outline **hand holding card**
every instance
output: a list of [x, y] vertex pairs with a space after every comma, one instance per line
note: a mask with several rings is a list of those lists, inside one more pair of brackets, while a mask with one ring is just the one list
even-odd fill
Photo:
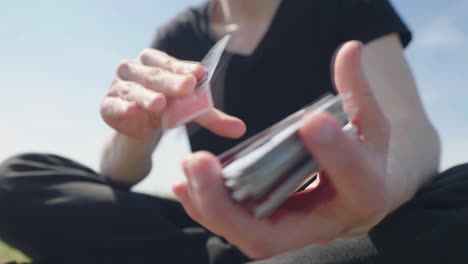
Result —
[[[316, 187], [305, 189], [288, 196], [286, 201], [269, 217], [259, 218], [252, 214], [252, 207], [246, 207], [246, 203], [233, 200], [233, 192], [226, 188], [227, 181], [223, 174], [223, 166], [220, 160], [208, 152], [198, 152], [185, 159], [183, 166], [188, 180], [175, 185], [173, 189], [187, 212], [192, 218], [211, 231], [223, 237], [236, 246], [251, 258], [264, 258], [307, 246], [327, 243], [332, 240], [366, 233], [388, 213], [389, 195], [386, 164], [388, 149], [389, 125], [362, 71], [361, 58], [361, 45], [356, 42], [349, 42], [343, 46], [337, 56], [334, 71], [338, 92], [345, 97], [344, 108], [354, 113], [347, 118], [358, 127], [359, 139], [342, 130], [344, 124], [330, 112], [324, 111], [305, 115], [297, 134], [308, 153], [320, 166], [321, 170], [318, 175], [319, 183]], [[223, 161], [230, 160], [233, 155], [222, 157]], [[245, 148], [238, 148], [239, 152]]]
[[[297, 130], [301, 127], [303, 114], [326, 111], [334, 115], [341, 123], [345, 124], [347, 119], [341, 105], [341, 99], [337, 96], [327, 95], [313, 104], [307, 106], [257, 135], [222, 154], [218, 157], [221, 161], [223, 166], [223, 175], [226, 179], [226, 187], [231, 190], [232, 199], [247, 205], [255, 216], [260, 218], [268, 216], [284, 202], [294, 191], [299, 189], [304, 182], [318, 172], [319, 166], [310, 155], [296, 134]], [[344, 129], [351, 132], [355, 132], [353, 128], [349, 123]]]
[[245, 131], [245, 124], [239, 119], [228, 115], [214, 108], [212, 101], [210, 87], [210, 81], [220, 60], [222, 54], [229, 40], [229, 36], [227, 36], [214, 45], [201, 64], [175, 58], [160, 50], [147, 48], [135, 59], [123, 60], [117, 69], [112, 83], [101, 104], [101, 114], [105, 122], [120, 134], [143, 141], [151, 142], [162, 128], [166, 129], [185, 124], [193, 119], [196, 123], [217, 135], [230, 138], [237, 138], [243, 135]]
[[205, 67], [206, 71], [204, 76], [197, 84], [193, 93], [185, 97], [170, 101], [167, 106], [163, 116], [163, 128], [168, 129], [183, 125], [202, 115], [214, 107], [212, 98], [210, 82], [216, 70], [217, 66], [230, 39], [230, 35], [227, 35], [217, 42], [205, 56], [201, 63]]

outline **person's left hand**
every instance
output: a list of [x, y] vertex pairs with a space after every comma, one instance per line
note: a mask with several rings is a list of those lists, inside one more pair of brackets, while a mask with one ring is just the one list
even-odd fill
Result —
[[[135, 59], [122, 61], [118, 67], [112, 83], [101, 103], [101, 115], [104, 121], [117, 132], [132, 138], [142, 140], [152, 140], [157, 131], [161, 131], [162, 123], [162, 116], [174, 102], [194, 95], [197, 82], [202, 79], [206, 71], [200, 63], [185, 61], [175, 58], [162, 51], [147, 48]], [[193, 121], [217, 135], [229, 138], [240, 138], [245, 132], [245, 124], [239, 119], [214, 108], [208, 110]]]
[[340, 94], [347, 98], [344, 103], [348, 113], [353, 113], [349, 118], [359, 131], [359, 139], [343, 132], [339, 123], [330, 114], [324, 113], [306, 117], [299, 134], [307, 148], [318, 162], [323, 170], [319, 175], [319, 182], [316, 186], [292, 195], [281, 208], [270, 217], [265, 219], [257, 219], [243, 206], [233, 201], [224, 185], [221, 163], [210, 153], [200, 152], [188, 157], [183, 165], [188, 180], [176, 184], [172, 189], [190, 216], [208, 229], [227, 240], [252, 258], [264, 258], [312, 244], [324, 244], [334, 239], [352, 236], [366, 232], [387, 214], [389, 206], [389, 197], [386, 182], [386, 166], [389, 131], [388, 122], [377, 103], [368, 84], [363, 76], [361, 65], [361, 43], [351, 42], [343, 46], [337, 56], [335, 67], [335, 81]]

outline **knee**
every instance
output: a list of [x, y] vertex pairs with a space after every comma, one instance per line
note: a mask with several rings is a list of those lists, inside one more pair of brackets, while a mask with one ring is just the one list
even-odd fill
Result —
[[8, 183], [10, 178], [14, 177], [19, 168], [18, 167], [19, 164], [18, 161], [22, 160], [26, 154], [19, 154], [21, 155], [16, 155], [9, 158], [0, 163], [0, 208], [2, 208], [1, 204], [4, 200], [5, 195], [11, 188], [10, 184]]
[[24, 176], [34, 175], [37, 171], [45, 170], [40, 160], [43, 155], [44, 154], [27, 153], [15, 155], [9, 158], [0, 163], [0, 210], [5, 209], [7, 205], [14, 201], [11, 197], [15, 192], [15, 190], [18, 184]]
[[20, 154], [12, 156], [0, 163], [0, 179], [14, 176], [18, 173], [16, 172], [25, 171], [26, 167], [30, 167], [32, 166], [34, 162], [38, 162], [41, 156], [45, 156], [43, 154], [29, 153], [23, 153], [25, 154]]
[[0, 163], [0, 234], [5, 240], [20, 229], [19, 227], [24, 220], [31, 209], [34, 209], [38, 202], [39, 198], [43, 196], [41, 184], [43, 184], [43, 175], [47, 175], [46, 163], [40, 161], [47, 155], [31, 153], [26, 153], [13, 156]]
[[9, 158], [0, 163], [0, 210], [2, 216], [0, 218], [0, 230], [3, 236], [5, 229], [4, 227], [5, 223], [13, 213], [11, 209], [12, 209], [15, 199], [13, 181], [15, 177], [18, 170], [17, 166], [19, 160], [23, 159], [26, 154], [22, 154], [20, 155], [16, 155]]

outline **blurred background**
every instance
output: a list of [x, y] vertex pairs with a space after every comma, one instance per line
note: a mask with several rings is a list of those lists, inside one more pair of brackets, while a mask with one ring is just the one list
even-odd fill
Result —
[[[19, 152], [29, 151], [52, 152], [76, 159], [96, 169], [103, 143], [111, 131], [101, 120], [98, 111], [100, 101], [108, 87], [116, 67], [121, 59], [136, 57], [142, 49], [148, 46], [155, 34], [156, 29], [184, 8], [203, 2], [199, 0], [135, 0], [131, 1], [115, 0], [95, 0], [65, 1], [51, 0], [33, 1], [18, 0], [0, 2], [0, 160]], [[441, 1], [437, 0], [416, 1], [394, 0], [392, 2], [414, 33], [414, 39], [407, 51], [407, 56], [416, 76], [420, 93], [429, 115], [440, 133], [443, 143], [442, 169], [468, 159], [468, 104], [468, 48], [468, 0]], [[173, 148], [158, 151], [170, 160], [174, 156]], [[159, 161], [160, 166], [170, 166]]]

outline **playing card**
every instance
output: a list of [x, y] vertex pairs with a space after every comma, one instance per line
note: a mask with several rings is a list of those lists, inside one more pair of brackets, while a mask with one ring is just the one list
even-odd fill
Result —
[[213, 100], [212, 98], [210, 82], [215, 72], [224, 51], [230, 39], [230, 35], [227, 35], [217, 42], [204, 57], [201, 63], [205, 68], [206, 72], [203, 78], [198, 82], [194, 91], [192, 94], [185, 97], [169, 101], [162, 118], [162, 123], [163, 129], [168, 129], [183, 125], [189, 122], [213, 108]]
[[305, 113], [316, 113], [326, 111], [331, 113], [343, 124], [347, 123], [347, 118], [343, 110], [339, 96], [327, 95], [312, 104], [307, 106], [267, 129], [222, 154], [218, 157], [222, 163], [226, 186], [231, 192], [231, 197], [238, 202], [244, 203], [249, 206], [256, 217], [264, 217], [270, 214], [285, 201], [290, 194], [295, 191], [309, 178], [317, 172], [319, 168], [299, 138], [296, 132], [302, 126], [302, 118]]

